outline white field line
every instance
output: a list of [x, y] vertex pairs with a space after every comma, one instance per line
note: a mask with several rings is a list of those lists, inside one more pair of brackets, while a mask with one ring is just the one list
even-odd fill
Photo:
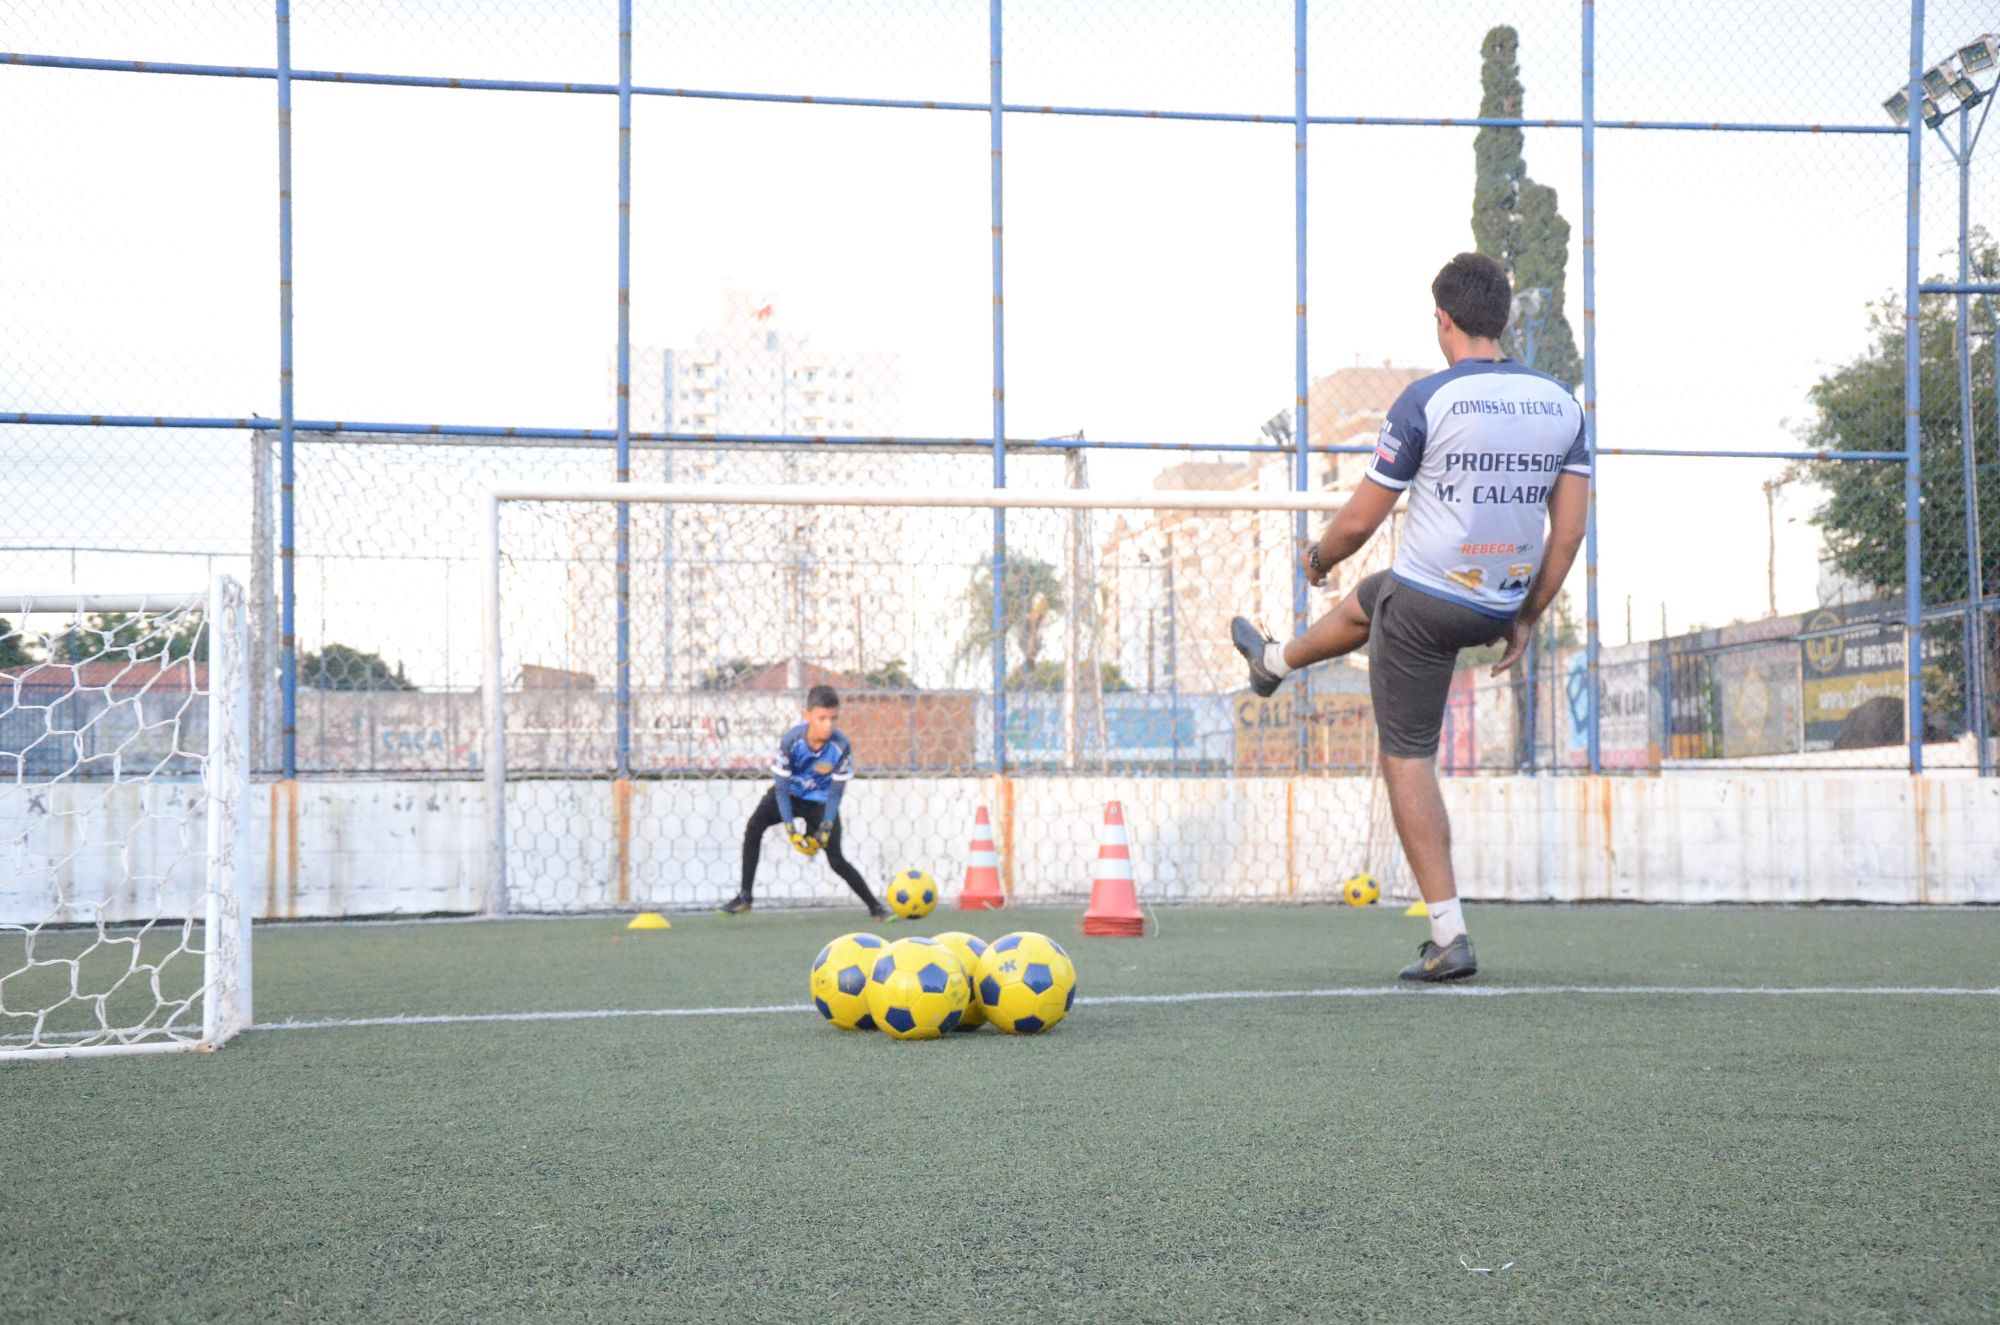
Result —
[[[1990, 903], [1711, 902], [1564, 902], [1554, 901], [1508, 902], [1474, 898], [1466, 900], [1499, 912], [1725, 912], [1741, 910], [1761, 912], [1807, 912], [1863, 918], [1970, 913], [2000, 917], [2000, 906]], [[644, 908], [630, 907], [621, 910], [574, 913], [515, 913], [499, 917], [471, 914], [297, 918], [259, 918], [254, 923], [260, 933], [323, 928], [553, 923], [624, 922]], [[826, 917], [852, 908], [851, 899], [830, 901], [822, 905], [757, 905], [758, 916]], [[1075, 911], [1088, 903], [1087, 895], [1023, 902], [1013, 908], [1018, 912]], [[1281, 905], [1244, 902], [1241, 907], [1258, 911], [1346, 911], [1336, 902]], [[1150, 900], [1146, 903], [1173, 912], [1226, 909], [1237, 904]], [[713, 918], [713, 908], [686, 908], [662, 904], [653, 908], [672, 920]], [[1384, 898], [1400, 908], [1413, 898]], [[105, 925], [105, 929], [139, 928], [136, 923], [130, 926]], [[1390, 915], [1389, 907], [1381, 907], [1374, 914]]]
[[[1098, 996], [1078, 998], [1078, 1005], [1173, 1004], [1320, 998], [1407, 998], [1440, 997], [1473, 998], [1597, 995], [1652, 997], [2000, 997], [2000, 987], [1866, 987], [1854, 986], [1786, 987], [1625, 985], [1460, 986], [1431, 989], [1385, 986], [1266, 991], [1252, 990]], [[478, 1023], [545, 1022], [631, 1018], [681, 1018], [756, 1015], [811, 1011], [811, 1004], [792, 1004], [643, 1009], [609, 1009], [473, 1014], [413, 1014], [378, 1017], [264, 1022], [251, 1027], [258, 1031], [304, 1030]]]

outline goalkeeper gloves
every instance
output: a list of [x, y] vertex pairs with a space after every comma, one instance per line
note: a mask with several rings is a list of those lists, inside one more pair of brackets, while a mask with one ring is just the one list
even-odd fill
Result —
[[789, 830], [789, 838], [792, 845], [799, 853], [809, 857], [816, 854], [823, 841], [809, 832], [806, 820], [802, 817], [796, 817], [792, 820]]

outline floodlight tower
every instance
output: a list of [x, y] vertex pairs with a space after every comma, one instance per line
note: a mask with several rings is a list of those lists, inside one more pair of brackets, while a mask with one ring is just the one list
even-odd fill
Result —
[[1530, 369], [1535, 366], [1540, 334], [1546, 323], [1553, 293], [1549, 287], [1532, 287], [1518, 291], [1513, 297], [1509, 324], [1518, 330], [1521, 350], [1521, 362]]
[[[1991, 772], [1984, 697], [1985, 631], [1981, 628], [1983, 591], [1982, 557], [1972, 417], [1971, 367], [1969, 353], [1969, 173], [1971, 156], [1993, 103], [1996, 81], [2000, 81], [2000, 34], [1987, 33], [1959, 47], [1953, 55], [1928, 68], [1921, 77], [1924, 94], [1919, 111], [1926, 127], [1933, 131], [1957, 165], [1958, 197], [1958, 274], [1956, 338], [1968, 568], [1965, 643], [1968, 707], [1973, 720], [1981, 775]], [[1907, 124], [1910, 112], [1908, 92], [1900, 88], [1882, 104], [1896, 124]], [[1996, 391], [2000, 391], [2000, 318], [1995, 318], [1994, 350]], [[1957, 145], [1942, 131], [1945, 120], [1957, 118]], [[1996, 310], [1987, 298], [1989, 317]], [[1976, 123], [1970, 112], [1980, 107]]]

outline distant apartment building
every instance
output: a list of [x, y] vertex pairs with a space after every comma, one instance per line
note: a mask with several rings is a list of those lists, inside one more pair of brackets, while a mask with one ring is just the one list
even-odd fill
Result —
[[[1144, 520], [1118, 519], [1100, 548], [1099, 571], [1103, 610], [1101, 651], [1105, 661], [1116, 663], [1124, 679], [1140, 690], [1218, 693], [1242, 686], [1242, 662], [1230, 643], [1228, 622], [1239, 613], [1260, 620], [1281, 639], [1292, 627], [1292, 571], [1301, 552], [1291, 514], [1254, 512], [1208, 513], [1165, 511]], [[1314, 381], [1307, 397], [1310, 443], [1361, 447], [1354, 453], [1312, 455], [1307, 473], [1313, 490], [1346, 492], [1363, 480], [1380, 428], [1397, 395], [1430, 369], [1388, 366], [1344, 368]], [[1292, 491], [1293, 460], [1290, 456], [1258, 456], [1245, 460], [1194, 461], [1173, 466], [1155, 477], [1158, 489], [1213, 489], [1279, 493]], [[1316, 617], [1365, 575], [1389, 565], [1403, 519], [1400, 507], [1361, 555], [1337, 568], [1308, 610]], [[1306, 519], [1307, 537], [1317, 537], [1326, 517], [1311, 515]]]
[[[856, 612], [858, 575], [898, 583], [910, 534], [897, 511], [846, 507], [632, 506], [629, 527], [631, 654], [635, 686], [698, 687], [735, 661], [866, 669], [891, 657], [898, 633]], [[635, 434], [677, 433], [736, 439], [896, 435], [902, 427], [902, 359], [894, 352], [821, 350], [808, 332], [786, 329], [776, 300], [733, 291], [725, 295], [721, 323], [678, 347], [632, 347], [631, 428]], [[745, 440], [634, 449], [634, 480], [778, 487], [901, 486], [913, 480], [912, 457], [887, 451]], [[565, 593], [583, 648], [559, 665], [608, 680], [614, 673], [615, 511], [607, 506], [581, 506], [571, 513]]]
[[813, 346], [811, 334], [784, 329], [776, 300], [733, 291], [725, 295], [722, 326], [698, 333], [690, 345], [666, 348], [633, 346], [631, 358], [631, 414], [633, 431], [716, 435], [887, 436], [900, 428], [902, 401], [902, 361], [895, 352], [831, 352]]

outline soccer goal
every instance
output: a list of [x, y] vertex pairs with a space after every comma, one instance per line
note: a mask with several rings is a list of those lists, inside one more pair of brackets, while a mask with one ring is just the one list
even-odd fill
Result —
[[[773, 755], [819, 684], [833, 688], [858, 770], [838, 808], [848, 862], [872, 885], [914, 866], [958, 892], [976, 812], [988, 810], [1008, 897], [1061, 903], [1086, 897], [1108, 801], [1120, 801], [1145, 899], [1214, 902], [1338, 900], [1343, 879], [1368, 870], [1392, 892], [1403, 865], [1377, 781], [1364, 659], [1313, 670], [1269, 700], [1250, 693], [1229, 624], [1240, 613], [1285, 636], [1293, 628], [1300, 529], [1341, 505], [1338, 491], [1291, 492], [1283, 465], [1183, 465], [1189, 486], [1147, 489], [678, 484], [509, 485], [490, 493], [484, 517], [485, 775], [488, 781], [490, 910], [540, 913], [719, 905], [738, 891], [747, 820], [772, 782]], [[759, 904], [852, 905], [828, 860], [796, 852], [772, 832], [755, 858]], [[1330, 590], [1386, 564], [1394, 535], [1386, 534]], [[1315, 592], [1311, 616], [1336, 600]]]
[[218, 576], [205, 594], [0, 593], [0, 1058], [59, 1057], [215, 1048], [251, 1022], [251, 898], [248, 894], [248, 722], [244, 594], [235, 580]]

